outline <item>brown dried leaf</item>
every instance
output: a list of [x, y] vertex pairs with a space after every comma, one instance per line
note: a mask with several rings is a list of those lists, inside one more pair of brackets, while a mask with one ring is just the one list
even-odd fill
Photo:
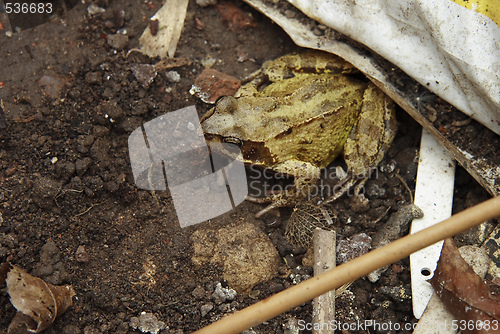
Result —
[[228, 25], [231, 31], [235, 32], [240, 30], [246, 27], [256, 27], [257, 24], [250, 13], [245, 12], [234, 4], [225, 2], [215, 5], [216, 9], [222, 17], [224, 22]]
[[[38, 333], [50, 326], [56, 318], [65, 312], [72, 304], [72, 297], [76, 295], [73, 289], [70, 285], [59, 286], [55, 286], [29, 274], [22, 269], [12, 264], [8, 264], [9, 269], [7, 273], [6, 283], [11, 303], [18, 311], [9, 328], [8, 333], [10, 334], [23, 332], [19, 328], [29, 328], [31, 333]], [[4, 269], [5, 264], [0, 268]]]
[[213, 104], [216, 102], [219, 97], [226, 96], [233, 96], [241, 85], [241, 81], [236, 78], [221, 72], [206, 67], [201, 74], [196, 78], [190, 92], [200, 98], [203, 102]]
[[488, 286], [480, 277], [475, 274], [473, 270], [465, 261], [461, 256], [452, 239], [445, 239], [439, 261], [433, 277], [429, 280], [436, 292], [447, 308], [457, 320], [463, 320], [475, 324], [474, 328], [461, 328], [463, 334], [471, 333], [491, 333], [491, 328], [483, 328], [479, 325], [487, 320], [490, 325], [495, 320], [500, 320], [500, 300], [492, 295]]

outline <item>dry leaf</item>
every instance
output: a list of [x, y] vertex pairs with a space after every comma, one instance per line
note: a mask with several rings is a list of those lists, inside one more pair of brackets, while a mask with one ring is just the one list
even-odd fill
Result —
[[231, 31], [235, 32], [243, 28], [248, 27], [256, 27], [257, 25], [250, 13], [246, 13], [234, 4], [225, 2], [215, 5], [216, 9], [222, 17], [224, 22], [228, 25]]
[[39, 333], [51, 325], [57, 317], [64, 313], [72, 304], [72, 297], [76, 295], [73, 289], [70, 285], [59, 286], [55, 286], [29, 274], [22, 269], [9, 263], [4, 263], [0, 268], [0, 279], [6, 277], [5, 280], [12, 305], [16, 308], [18, 312], [10, 324], [8, 331], [9, 334], [20, 333]]
[[[461, 256], [452, 239], [445, 239], [439, 261], [434, 276], [429, 280], [436, 292], [447, 308], [459, 322], [463, 320], [467, 324], [475, 324], [472, 326], [466, 326], [460, 327], [463, 334], [471, 333], [492, 333], [492, 325], [500, 321], [500, 300], [496, 297], [492, 296], [489, 286], [478, 276], [474, 272]], [[482, 328], [481, 324], [489, 324], [489, 327]]]
[[145, 54], [151, 57], [159, 56], [161, 58], [170, 57], [174, 56], [184, 23], [186, 15], [188, 3], [188, 0], [168, 0], [151, 19], [152, 21], [158, 20], [158, 27], [149, 25], [145, 30], [140, 38], [141, 51]]
[[214, 104], [220, 96], [233, 96], [241, 85], [241, 81], [236, 78], [221, 72], [206, 67], [201, 74], [196, 78], [194, 83], [191, 88], [190, 93], [196, 96], [206, 103]]

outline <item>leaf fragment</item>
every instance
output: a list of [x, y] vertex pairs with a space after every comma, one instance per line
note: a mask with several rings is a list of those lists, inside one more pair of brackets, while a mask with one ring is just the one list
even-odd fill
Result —
[[492, 325], [500, 321], [500, 299], [496, 296], [492, 295], [489, 285], [479, 277], [460, 255], [458, 250], [452, 239], [445, 239], [439, 261], [434, 275], [429, 281], [440, 298], [448, 309], [459, 322], [463, 320], [468, 324], [475, 324], [472, 326], [466, 326], [461, 329], [463, 334], [491, 333]]
[[11, 303], [18, 311], [11, 323], [8, 330], [8, 334], [27, 333], [39, 333], [51, 325], [57, 317], [63, 314], [72, 304], [72, 297], [76, 295], [74, 290], [70, 285], [56, 286], [46, 282], [39, 278], [31, 275], [19, 267], [11, 264], [7, 262], [0, 266], [0, 285], [6, 284]]

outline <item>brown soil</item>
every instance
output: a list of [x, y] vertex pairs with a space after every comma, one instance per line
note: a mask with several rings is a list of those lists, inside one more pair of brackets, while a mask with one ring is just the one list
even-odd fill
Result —
[[[0, 238], [0, 264], [12, 254], [14, 263], [54, 284], [72, 284], [77, 294], [73, 306], [45, 333], [141, 333], [129, 326], [130, 319], [144, 311], [153, 313], [169, 327], [160, 333], [189, 333], [213, 322], [229, 312], [243, 308], [293, 284], [293, 276], [311, 274], [311, 267], [300, 265], [306, 250], [290, 245], [283, 235], [291, 209], [282, 209], [260, 219], [252, 217], [262, 206], [245, 202], [232, 211], [203, 224], [181, 229], [169, 194], [156, 191], [156, 196], [135, 186], [130, 164], [127, 143], [129, 134], [143, 123], [171, 111], [194, 104], [202, 116], [210, 107], [188, 92], [203, 67], [200, 62], [209, 54], [217, 59], [214, 68], [227, 74], [242, 78], [258, 69], [264, 61], [298, 49], [284, 32], [266, 18], [241, 2], [233, 3], [245, 13], [253, 16], [256, 24], [241, 28], [230, 27], [215, 7], [202, 8], [191, 1], [176, 56], [189, 58], [193, 64], [174, 69], [180, 74], [180, 82], [168, 82], [164, 70], [147, 89], [137, 82], [130, 69], [136, 62], [153, 64], [159, 61], [134, 53], [127, 57], [127, 50], [138, 47], [138, 39], [162, 1], [98, 1], [94, 4], [107, 9], [104, 13], [90, 18], [87, 12], [88, 2], [79, 5], [63, 17], [38, 27], [8, 37], [0, 30], [1, 69], [0, 99], [4, 102], [4, 118], [0, 115], [0, 234], [13, 239]], [[214, 265], [196, 267], [191, 262], [190, 236], [195, 230], [206, 226], [219, 227], [239, 220], [254, 223], [267, 233], [279, 252], [282, 262], [276, 278], [255, 287], [250, 295], [239, 294], [234, 301], [217, 303], [210, 296], [218, 282], [222, 282], [221, 269]], [[413, 190], [420, 133], [419, 127], [403, 110], [398, 110], [399, 132], [377, 175], [366, 184], [367, 206], [355, 202], [348, 195], [332, 205], [338, 240], [363, 232], [372, 235], [401, 206], [409, 203], [409, 194], [396, 175], [397, 172]], [[411, 309], [409, 263], [407, 259], [394, 264], [375, 285], [364, 279], [356, 281], [351, 288], [354, 298], [338, 300], [339, 319], [346, 322], [356, 319], [372, 319], [381, 322], [415, 322]], [[458, 211], [488, 196], [463, 170], [459, 170], [454, 211]], [[311, 304], [307, 303], [253, 328], [256, 333], [284, 333], [289, 317], [311, 321]], [[5, 333], [15, 312], [5, 292], [0, 292], [0, 333]], [[115, 33], [124, 27], [130, 40], [123, 51], [116, 51], [107, 44], [106, 35]], [[90, 259], [79, 263], [82, 255], [75, 252], [83, 245]], [[203, 317], [201, 309], [206, 303], [215, 306]], [[357, 314], [342, 314], [343, 305], [355, 310]], [[51, 261], [42, 261], [41, 252], [49, 253]], [[123, 26], [119, 27], [119, 13], [124, 10]], [[244, 62], [237, 61], [242, 54], [247, 55]], [[193, 293], [201, 287], [206, 294]], [[205, 25], [201, 30], [197, 19]]]

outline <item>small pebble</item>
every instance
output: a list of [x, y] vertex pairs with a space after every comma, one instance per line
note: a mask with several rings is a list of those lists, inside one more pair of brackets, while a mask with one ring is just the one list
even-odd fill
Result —
[[132, 317], [129, 323], [129, 326], [135, 329], [139, 329], [141, 332], [145, 333], [158, 334], [162, 330], [166, 328], [165, 322], [159, 320], [154, 314], [150, 313], [142, 312], [139, 317]]
[[210, 304], [205, 304], [200, 307], [201, 316], [203, 317], [214, 308], [213, 304], [209, 303]]
[[90, 256], [83, 245], [80, 245], [77, 249], [75, 255], [75, 257], [77, 262], [85, 263], [90, 261]]
[[214, 293], [212, 295], [212, 299], [218, 304], [219, 304], [226, 301], [231, 301], [235, 299], [237, 294], [236, 291], [230, 288], [223, 288], [220, 282], [219, 281], [216, 286]]
[[174, 71], [168, 71], [166, 75], [167, 79], [171, 82], [180, 82], [181, 78], [178, 72]]
[[108, 35], [107, 36], [107, 42], [110, 47], [118, 51], [121, 51], [127, 47], [129, 41], [129, 37], [125, 35], [121, 34], [110, 34]]

